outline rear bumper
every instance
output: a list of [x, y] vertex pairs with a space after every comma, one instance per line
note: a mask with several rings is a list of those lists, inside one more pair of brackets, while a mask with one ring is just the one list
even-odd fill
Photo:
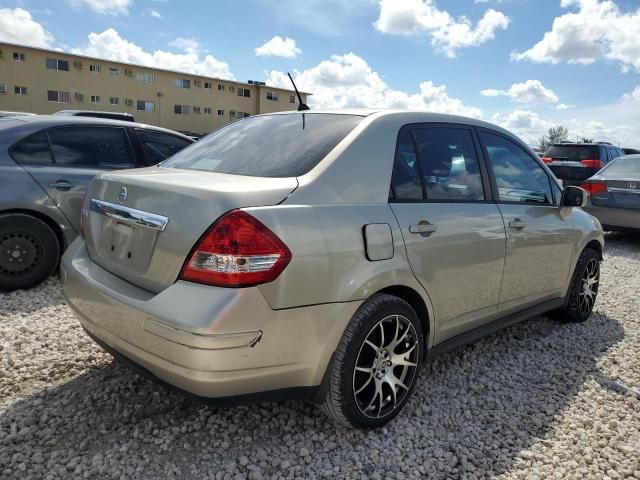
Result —
[[588, 205], [583, 209], [598, 219], [603, 226], [603, 230], [628, 229], [640, 229], [640, 211], [638, 210], [609, 207], [605, 207], [593, 205], [589, 199]]
[[143, 290], [111, 274], [93, 262], [89, 257], [83, 240], [78, 238], [63, 257], [61, 269], [64, 293], [68, 303], [87, 332], [110, 350], [126, 358], [163, 382], [198, 396], [213, 398], [248, 396], [259, 393], [318, 386], [347, 323], [358, 307], [360, 302], [329, 304], [282, 310], [271, 310], [258, 288], [235, 289], [219, 288], [179, 281], [158, 294]]

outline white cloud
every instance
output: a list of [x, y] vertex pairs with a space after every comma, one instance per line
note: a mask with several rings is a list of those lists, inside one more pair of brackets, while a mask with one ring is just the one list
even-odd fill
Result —
[[184, 50], [183, 54], [160, 50], [152, 52], [147, 52], [137, 45], [121, 37], [115, 29], [110, 28], [101, 33], [90, 33], [88, 37], [88, 44], [83, 47], [72, 49], [72, 53], [85, 55], [117, 61], [154, 67], [230, 79], [235, 79], [228, 64], [217, 59], [211, 55], [200, 56], [197, 42], [189, 39], [177, 39], [171, 44]]
[[528, 80], [524, 82], [513, 84], [509, 89], [505, 90], [489, 89], [480, 91], [482, 95], [490, 97], [506, 96], [518, 103], [554, 103], [559, 101], [558, 97], [554, 92], [543, 85], [541, 81], [537, 80]]
[[640, 85], [639, 85], [631, 92], [623, 95], [623, 99], [626, 100], [640, 101]]
[[[402, 91], [392, 89], [368, 64], [364, 59], [353, 53], [342, 55], [335, 55], [313, 67], [301, 72], [295, 72], [294, 78], [299, 89], [314, 93], [308, 100], [312, 106], [322, 108], [366, 107], [412, 109], [463, 115], [475, 117], [482, 117], [481, 109], [464, 105], [462, 101], [448, 95], [445, 85], [438, 86], [429, 81], [420, 82], [418, 93], [409, 94]], [[290, 89], [290, 81], [284, 72], [271, 70], [268, 74], [267, 83]]]
[[134, 0], [71, 0], [72, 4], [78, 6], [86, 6], [97, 13], [101, 14], [120, 15], [118, 14], [128, 15], [128, 10]]
[[150, 13], [151, 16], [156, 18], [161, 19], [162, 17], [162, 15], [156, 10], [151, 10]]
[[174, 40], [168, 43], [168, 45], [173, 47], [178, 48], [187, 52], [197, 52], [200, 46], [198, 41], [194, 40], [196, 39], [179, 37]]
[[492, 122], [514, 133], [522, 138], [527, 143], [531, 145], [537, 144], [538, 138], [553, 124], [540, 118], [538, 114], [529, 110], [515, 110], [507, 114], [499, 113], [495, 114], [490, 118]]
[[34, 20], [29, 12], [20, 8], [0, 8], [0, 41], [29, 45], [37, 47], [51, 48], [55, 39], [41, 24]]
[[619, 63], [625, 71], [631, 68], [640, 71], [640, 10], [625, 13], [611, 0], [561, 0], [561, 6], [567, 8], [575, 7], [577, 11], [564, 14], [555, 19], [551, 30], [545, 34], [541, 40], [529, 49], [521, 53], [513, 52], [512, 59], [518, 61], [527, 60], [554, 64], [564, 62], [582, 64], [590, 64], [602, 58]]
[[426, 35], [431, 37], [431, 44], [449, 57], [455, 57], [458, 49], [480, 45], [494, 38], [496, 30], [507, 28], [510, 22], [509, 18], [501, 12], [491, 9], [487, 10], [474, 27], [469, 19], [463, 16], [456, 19], [446, 11], [438, 9], [435, 0], [379, 0], [380, 10], [379, 18], [374, 25], [380, 31], [387, 34], [404, 35]]
[[283, 38], [279, 36], [274, 36], [274, 37], [259, 47], [255, 48], [255, 52], [257, 56], [274, 56], [293, 59], [297, 54], [301, 54], [302, 50], [298, 48], [294, 39], [287, 37]]
[[561, 103], [556, 106], [556, 110], [562, 111], [563, 110], [567, 110], [574, 109], [576, 105], [572, 104], [567, 104]]

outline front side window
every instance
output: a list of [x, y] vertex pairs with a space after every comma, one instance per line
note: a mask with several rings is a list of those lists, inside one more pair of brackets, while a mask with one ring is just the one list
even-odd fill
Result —
[[159, 132], [136, 129], [137, 134], [142, 144], [147, 165], [154, 165], [170, 157], [184, 148], [191, 144], [191, 142], [176, 136]]
[[22, 164], [48, 165], [52, 163], [52, 159], [50, 151], [49, 144], [46, 134], [43, 132], [38, 132], [18, 142], [10, 148], [10, 154], [17, 163]]
[[48, 131], [55, 164], [59, 165], [78, 166], [93, 168], [129, 168], [135, 166], [129, 147], [125, 130], [123, 128], [79, 126], [73, 127], [54, 128]]
[[399, 136], [392, 179], [392, 191], [396, 200], [461, 201], [481, 201], [485, 199], [480, 168], [471, 130], [465, 128], [443, 127], [426, 127], [403, 128]]
[[537, 204], [553, 204], [549, 177], [539, 163], [530, 156], [524, 149], [513, 142], [499, 135], [486, 132], [480, 132], [480, 139], [486, 151], [495, 177], [499, 200], [503, 202], [511, 202]]
[[264, 115], [236, 122], [211, 134], [163, 163], [163, 167], [262, 177], [297, 177], [310, 171], [350, 132], [361, 122], [363, 117], [352, 115], [313, 114], [298, 113], [285, 115]]

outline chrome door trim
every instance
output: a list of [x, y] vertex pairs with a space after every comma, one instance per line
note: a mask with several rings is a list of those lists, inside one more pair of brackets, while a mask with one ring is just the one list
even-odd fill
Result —
[[169, 218], [167, 217], [135, 209], [95, 199], [91, 199], [90, 206], [91, 211], [104, 215], [119, 222], [131, 225], [135, 227], [139, 227], [157, 231], [163, 231], [168, 223]]
[[640, 190], [636, 189], [625, 188], [615, 187], [607, 187], [608, 191], [620, 193], [640, 194]]

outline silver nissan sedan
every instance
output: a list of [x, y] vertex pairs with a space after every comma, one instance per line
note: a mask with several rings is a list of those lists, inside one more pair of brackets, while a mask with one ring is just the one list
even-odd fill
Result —
[[424, 360], [513, 323], [555, 310], [567, 321], [584, 321], [590, 316], [597, 295], [604, 240], [600, 223], [580, 208], [585, 202], [584, 190], [571, 186], [562, 189], [550, 171], [522, 141], [501, 128], [481, 121], [449, 115], [401, 111], [343, 110], [271, 114], [243, 119], [212, 134], [155, 167], [99, 174], [91, 184], [82, 209], [82, 234], [64, 254], [61, 271], [66, 298], [88, 334], [103, 347], [163, 383], [220, 402], [293, 398], [317, 401], [328, 415], [355, 428], [380, 427], [397, 415], [411, 395]]

